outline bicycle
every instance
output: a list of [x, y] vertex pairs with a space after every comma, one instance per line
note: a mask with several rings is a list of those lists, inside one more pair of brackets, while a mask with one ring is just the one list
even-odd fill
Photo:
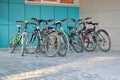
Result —
[[[54, 28], [49, 26], [48, 23], [53, 21], [53, 19], [49, 19], [51, 20], [42, 20], [42, 22], [45, 22], [45, 28], [41, 31], [39, 31], [39, 34], [41, 43], [39, 44], [39, 48], [41, 45], [43, 50], [44, 49], [45, 54], [50, 57], [53, 57], [57, 54], [59, 47], [60, 42], [59, 44], [60, 41], [59, 40], [58, 34], [55, 30]], [[35, 20], [37, 23], [38, 21], [39, 27], [40, 25], [41, 20], [33, 18], [31, 19]]]
[[74, 22], [75, 22], [75, 28], [77, 29], [75, 29], [78, 33], [80, 37], [81, 37], [83, 42], [83, 46], [86, 51], [91, 52], [95, 50], [93, 49], [95, 49], [97, 45], [96, 40], [94, 40], [95, 38], [93, 34], [89, 34], [89, 30], [85, 27], [87, 26], [86, 22], [88, 19], [92, 19], [90, 17], [86, 17], [88, 18], [76, 20], [72, 18], [71, 20]]
[[105, 52], [109, 51], [111, 47], [111, 40], [109, 35], [107, 31], [103, 29], [100, 29], [96, 30], [96, 27], [100, 24], [91, 22], [85, 22], [90, 25], [90, 24], [93, 25], [93, 28], [89, 29], [89, 33], [91, 34], [91, 33], [95, 35], [96, 38], [95, 38], [97, 42], [97, 44], [99, 48], [100, 49]]
[[[92, 18], [90, 17], [86, 17], [88, 18], [78, 20], [72, 19], [75, 23], [76, 21], [76, 25], [74, 25], [78, 28], [79, 28], [81, 29], [77, 29], [79, 34], [81, 35], [84, 43], [84, 47], [86, 51], [94, 51], [95, 50], [97, 45], [98, 45], [98, 46], [102, 51], [106, 52], [110, 50], [111, 46], [111, 41], [109, 35], [106, 30], [102, 29], [96, 30], [96, 26], [98, 26], [98, 23], [94, 23], [90, 21], [86, 21]], [[91, 25], [90, 24], [94, 27], [93, 28], [89, 28], [88, 30], [87, 25]]]
[[[34, 53], [36, 49], [36, 46], [38, 42], [38, 40], [37, 39], [39, 38], [36, 39], [35, 40], [36, 36], [33, 32], [27, 32], [27, 30], [28, 24], [32, 24], [28, 22], [30, 21], [25, 20], [21, 20], [19, 21], [15, 21], [21, 24], [16, 26], [18, 26], [18, 31], [16, 35], [15, 33], [15, 36], [10, 39], [9, 44], [9, 49], [12, 54], [16, 48], [17, 47], [20, 45], [21, 45], [21, 54], [23, 57], [25, 52], [28, 53]], [[31, 38], [34, 37], [33, 39]]]
[[[77, 52], [82, 52], [83, 50], [82, 44], [83, 46], [82, 41], [81, 39], [76, 32], [71, 32], [70, 34], [65, 31], [62, 27], [62, 22], [69, 21], [65, 19], [62, 20], [57, 20], [53, 21], [56, 23], [54, 24], [56, 28], [58, 27], [59, 28], [58, 32], [61, 38], [60, 37], [61, 41], [60, 39], [61, 43], [60, 48], [58, 53], [60, 54], [58, 55], [65, 56], [66, 55], [68, 50], [69, 50], [69, 46], [73, 46], [71, 47]], [[68, 28], [69, 28], [69, 27], [68, 26]], [[63, 46], [63, 44], [64, 44], [64, 45]], [[63, 51], [64, 51], [64, 52], [63, 53]]]
[[18, 25], [17, 24], [18, 32], [14, 35], [13, 35], [9, 41], [9, 42], [8, 46], [9, 44], [8, 48], [11, 53], [13, 53], [17, 46], [19, 45], [20, 47], [21, 43], [20, 45], [21, 36], [21, 32], [22, 24]]

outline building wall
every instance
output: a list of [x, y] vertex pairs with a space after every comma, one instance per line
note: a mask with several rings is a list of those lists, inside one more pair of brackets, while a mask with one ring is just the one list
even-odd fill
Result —
[[102, 28], [107, 30], [110, 35], [112, 43], [112, 48], [110, 49], [115, 50], [119, 50], [120, 52], [120, 36], [119, 38], [120, 30], [120, 3], [119, 5], [120, 1], [120, 0], [80, 0], [80, 10], [81, 18], [87, 17], [91, 16], [93, 19], [93, 21], [98, 22], [99, 22], [99, 27], [97, 28]]
[[[72, 17], [77, 18], [79, 18], [79, 7], [75, 7], [59, 6], [52, 6], [36, 5], [31, 5], [25, 4], [25, 0], [0, 0], [0, 48], [4, 48], [8, 47], [8, 42], [10, 37], [17, 32], [16, 21], [17, 20], [29, 19], [33, 17], [41, 19], [63, 19], [67, 18], [68, 19]], [[67, 30], [66, 26], [69, 24], [66, 23], [64, 28]]]

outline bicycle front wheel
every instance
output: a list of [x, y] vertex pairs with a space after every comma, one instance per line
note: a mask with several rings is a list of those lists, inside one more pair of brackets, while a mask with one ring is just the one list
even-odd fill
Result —
[[13, 53], [16, 48], [20, 43], [21, 37], [20, 35], [14, 35], [10, 38], [9, 42], [8, 47], [10, 53]]
[[97, 31], [97, 36], [98, 46], [102, 51], [106, 52], [110, 50], [111, 46], [111, 41], [109, 35], [105, 30], [101, 29]]
[[89, 33], [91, 34], [86, 34], [85, 36], [81, 36], [83, 37], [84, 47], [86, 51], [90, 52], [94, 51], [97, 45], [96, 37], [94, 33]]
[[58, 53], [59, 55], [63, 57], [66, 56], [67, 53], [69, 48], [69, 39], [68, 38], [64, 33], [60, 32], [59, 34], [60, 40], [60, 47]]
[[59, 37], [58, 36], [57, 32], [50, 32], [52, 33], [48, 33], [48, 36], [47, 34], [44, 41], [44, 45], [45, 53], [48, 57], [54, 57], [58, 52], [60, 45]]
[[71, 36], [71, 41], [70, 39], [71, 42], [70, 43], [75, 51], [78, 52], [78, 53], [83, 51], [83, 43], [81, 37], [79, 37], [76, 33], [72, 33]]
[[39, 37], [33, 33], [29, 33], [27, 34], [26, 45], [26, 49], [27, 53], [28, 53], [32, 54], [37, 52], [38, 47], [39, 43]]

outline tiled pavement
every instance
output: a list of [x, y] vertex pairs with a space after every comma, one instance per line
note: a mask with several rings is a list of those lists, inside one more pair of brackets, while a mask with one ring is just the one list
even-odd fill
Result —
[[27, 54], [23, 57], [21, 56], [19, 52], [14, 53], [12, 54], [7, 51], [0, 51], [0, 80], [120, 80], [120, 52], [114, 51], [110, 51], [106, 53], [104, 52], [98, 51], [90, 52], [76, 53], [73, 51], [69, 51], [69, 52], [66, 57], [62, 57], [58, 56], [58, 55], [52, 58], [44, 56], [46, 55], [41, 53], [33, 54]]

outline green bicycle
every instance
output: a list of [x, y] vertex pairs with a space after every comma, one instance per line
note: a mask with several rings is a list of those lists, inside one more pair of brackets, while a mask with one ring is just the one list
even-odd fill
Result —
[[33, 23], [32, 25], [29, 21], [25, 20], [22, 20], [18, 21], [15, 22], [21, 23], [17, 25], [18, 31], [15, 35], [13, 35], [9, 41], [9, 50], [12, 54], [18, 46], [19, 47], [21, 48], [21, 54], [23, 57], [25, 52], [28, 53], [34, 53], [37, 48], [38, 40], [38, 39], [32, 30], [32, 32], [30, 31], [31, 32], [27, 32], [27, 27], [29, 26], [30, 28], [30, 24], [32, 27]]

